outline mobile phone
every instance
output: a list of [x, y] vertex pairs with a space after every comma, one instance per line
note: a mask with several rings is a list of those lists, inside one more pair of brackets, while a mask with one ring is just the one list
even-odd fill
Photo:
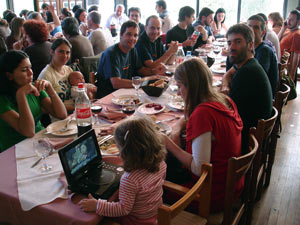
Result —
[[284, 25], [287, 26], [288, 22], [287, 24], [287, 21], [284, 21]]

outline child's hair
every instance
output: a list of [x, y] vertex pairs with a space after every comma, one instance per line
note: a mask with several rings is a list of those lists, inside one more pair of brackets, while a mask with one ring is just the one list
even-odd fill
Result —
[[166, 153], [165, 148], [161, 140], [161, 136], [155, 127], [151, 119], [143, 117], [137, 117], [135, 116], [120, 123], [115, 130], [115, 139], [117, 143], [120, 147], [121, 156], [124, 162], [124, 170], [128, 172], [139, 169], [144, 169], [152, 173], [159, 171], [160, 163], [164, 160]]

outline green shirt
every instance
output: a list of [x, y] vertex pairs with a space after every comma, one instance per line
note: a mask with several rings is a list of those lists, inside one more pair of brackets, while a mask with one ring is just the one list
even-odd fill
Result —
[[[0, 152], [5, 150], [10, 147], [23, 140], [27, 138], [26, 137], [19, 133], [12, 127], [0, 118]], [[40, 91], [40, 96], [35, 96], [31, 94], [26, 95], [26, 98], [30, 109], [33, 115], [33, 117], [35, 121], [35, 132], [38, 132], [44, 128], [41, 123], [40, 120], [42, 113], [41, 103], [40, 105], [41, 100], [48, 96], [46, 92], [42, 91], [41, 93]], [[6, 96], [2, 95], [0, 97], [0, 115], [8, 111], [13, 110], [19, 113], [18, 109], [17, 102]]]

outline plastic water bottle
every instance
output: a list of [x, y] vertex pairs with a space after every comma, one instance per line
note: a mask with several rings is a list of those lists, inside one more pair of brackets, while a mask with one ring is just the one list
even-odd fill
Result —
[[192, 58], [192, 54], [191, 51], [187, 51], [185, 58], [185, 60], [187, 60], [191, 58]]
[[184, 61], [185, 57], [185, 53], [184, 53], [182, 44], [180, 44], [179, 43], [178, 48], [176, 55], [176, 65], [178, 65]]
[[92, 129], [92, 117], [91, 106], [90, 101], [85, 91], [85, 88], [83, 83], [79, 83], [78, 86], [78, 95], [76, 99], [75, 100], [75, 107], [76, 117], [78, 132], [78, 136], [80, 136], [91, 129]]
[[190, 40], [196, 41], [200, 34], [200, 32], [196, 30], [195, 29], [193, 33], [190, 37]]

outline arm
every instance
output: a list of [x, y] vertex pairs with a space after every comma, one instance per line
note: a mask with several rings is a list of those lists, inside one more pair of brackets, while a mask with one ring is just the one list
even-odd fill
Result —
[[289, 75], [290, 75], [292, 80], [294, 81], [295, 80], [295, 76], [297, 71], [297, 68], [299, 64], [300, 53], [297, 53], [293, 52], [292, 55], [289, 66]]
[[183, 150], [170, 139], [166, 136], [165, 137], [165, 141], [167, 150], [171, 152], [184, 166], [192, 171], [195, 175], [199, 176], [201, 173], [201, 167], [203, 163], [210, 162], [211, 152], [211, 136], [212, 136], [211, 132], [207, 132], [203, 134], [202, 134], [196, 138], [192, 141], [192, 155], [189, 153]]
[[231, 80], [236, 71], [234, 67], [231, 67], [224, 75], [222, 79], [222, 83], [221, 92], [227, 95], [228, 95], [230, 90], [230, 86]]
[[128, 79], [122, 79], [119, 77], [114, 77], [110, 78], [110, 80], [114, 89], [126, 88], [130, 88], [134, 87], [132, 85], [132, 81]]
[[13, 111], [15, 110], [10, 110], [0, 115], [0, 118], [7, 123], [12, 127], [18, 132], [23, 135], [27, 137], [33, 137], [35, 133], [35, 122], [31, 111], [27, 101], [26, 96], [28, 94], [34, 94], [35, 96], [39, 96], [39, 92], [32, 84], [28, 84], [24, 86], [20, 88], [19, 88], [16, 94], [16, 100], [18, 107], [18, 111], [20, 112]]
[[160, 63], [155, 67], [153, 68], [144, 67], [144, 66], [139, 69], [138, 72], [145, 76], [158, 75], [164, 75], [166, 71], [166, 68], [164, 64]]
[[203, 26], [201, 25], [199, 25], [194, 28], [197, 29], [200, 33], [202, 37], [203, 42], [204, 41], [207, 41], [208, 40], [208, 36], [207, 32]]
[[186, 120], [184, 116], [182, 116], [177, 122], [173, 128], [171, 133], [170, 137], [173, 142], [179, 146], [180, 146], [180, 136], [181, 132], [186, 126]]
[[278, 38], [280, 42], [284, 36], [284, 34], [287, 28], [287, 24], [286, 26], [284, 22], [283, 24], [279, 33], [278, 34]]
[[38, 90], [39, 92], [43, 90], [45, 90], [49, 96], [50, 97], [44, 98], [41, 102], [41, 104], [44, 110], [49, 113], [53, 116], [59, 119], [65, 119], [67, 116], [67, 112], [65, 107], [63, 103], [55, 91], [50, 83], [51, 82], [49, 82], [45, 80], [37, 80], [34, 85]]
[[220, 30], [218, 30], [215, 22], [214, 23], [213, 21], [212, 26], [213, 35], [216, 35], [220, 33]]
[[51, 12], [53, 19], [53, 20], [55, 27], [60, 26], [61, 24], [59, 19], [55, 12], [54, 5], [53, 6], [51, 1], [50, 0], [49, 11]]

